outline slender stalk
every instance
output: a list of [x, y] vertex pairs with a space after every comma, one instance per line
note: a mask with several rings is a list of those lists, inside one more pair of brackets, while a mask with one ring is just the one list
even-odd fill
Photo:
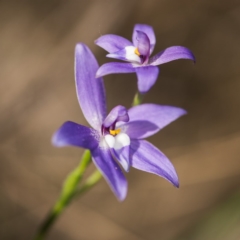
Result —
[[97, 169], [92, 175], [88, 177], [83, 186], [78, 189], [75, 193], [75, 196], [77, 196], [81, 195], [89, 190], [99, 182], [102, 178], [102, 174]]
[[[91, 161], [91, 154], [89, 150], [86, 150], [79, 165], [69, 174], [64, 183], [61, 194], [59, 198], [46, 218], [40, 227], [37, 234], [33, 240], [43, 240], [50, 229], [59, 216], [71, 201], [73, 198], [81, 196], [89, 190], [99, 182], [103, 176], [97, 169], [93, 174], [88, 177], [83, 185], [78, 189], [77, 188], [81, 180], [86, 169]], [[141, 104], [143, 100], [144, 95], [138, 92], [137, 92], [135, 96], [133, 101], [132, 106], [136, 106]]]
[[144, 95], [138, 92], [137, 92], [134, 97], [133, 101], [132, 106], [136, 106], [141, 104], [143, 100], [144, 96]]
[[43, 240], [46, 235], [48, 231], [61, 213], [65, 208], [71, 201], [74, 196], [79, 183], [80, 182], [87, 167], [90, 164], [91, 160], [91, 154], [89, 150], [86, 150], [79, 165], [69, 174], [64, 183], [61, 194], [59, 198], [50, 212], [40, 227], [37, 234], [34, 239], [37, 240]]

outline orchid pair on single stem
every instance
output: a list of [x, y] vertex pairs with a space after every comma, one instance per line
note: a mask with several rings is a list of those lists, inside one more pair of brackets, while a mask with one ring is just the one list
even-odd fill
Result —
[[[168, 48], [151, 58], [150, 55], [153, 51], [156, 42], [153, 28], [147, 25], [138, 24], [134, 27], [133, 38], [133, 43], [122, 37], [114, 35], [105, 35], [96, 40], [96, 44], [100, 46], [109, 52], [108, 57], [128, 61], [128, 63], [106, 63], [99, 68], [98, 64], [94, 56], [88, 47], [84, 44], [80, 43], [76, 45], [75, 52], [75, 81], [78, 100], [83, 114], [91, 127], [84, 126], [70, 121], [65, 122], [53, 136], [52, 142], [56, 147], [73, 146], [87, 149], [79, 165], [67, 178], [63, 187], [62, 193], [49, 215], [41, 227], [37, 236], [35, 239], [43, 239], [47, 231], [62, 211], [70, 202], [74, 197], [78, 196], [96, 184], [103, 176], [119, 201], [125, 200], [127, 193], [127, 181], [122, 171], [129, 172], [131, 167], [144, 171], [155, 174], [166, 179], [175, 186], [179, 187], [178, 177], [174, 167], [167, 157], [158, 149], [149, 142], [144, 139], [156, 133], [170, 123], [186, 113], [183, 109], [176, 107], [153, 104], [142, 104], [139, 97], [132, 108], [128, 109], [123, 106], [119, 105], [115, 107], [107, 114], [107, 109], [104, 83], [101, 77], [108, 74], [115, 73], [125, 73], [136, 72], [138, 80], [138, 93], [145, 94], [155, 83], [159, 73], [157, 65], [178, 59], [189, 59], [195, 61], [194, 55], [189, 49], [182, 47], [172, 47]], [[92, 159], [97, 169], [82, 185], [79, 185], [83, 175]]]

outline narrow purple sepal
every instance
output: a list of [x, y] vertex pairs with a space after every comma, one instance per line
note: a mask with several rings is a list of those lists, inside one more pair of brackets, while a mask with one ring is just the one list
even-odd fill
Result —
[[123, 174], [121, 169], [111, 156], [111, 153], [109, 149], [105, 149], [100, 147], [92, 151], [92, 157], [93, 161], [104, 177], [112, 190], [116, 196], [121, 202], [125, 199], [127, 192], [127, 182], [124, 175]]
[[112, 63], [107, 63], [102, 65], [98, 70], [96, 74], [96, 77], [101, 77], [109, 74], [126, 73], [130, 73], [135, 72], [135, 69], [131, 63], [126, 63], [110, 62]]
[[130, 165], [129, 162], [130, 150], [130, 146], [126, 146], [120, 149], [116, 149], [112, 148], [111, 150], [112, 154], [117, 161], [118, 161], [126, 172], [129, 172]]
[[141, 67], [138, 67], [135, 69], [137, 74], [138, 82], [138, 89], [141, 94], [144, 94], [150, 90], [150, 89], [155, 83], [157, 79], [159, 72], [159, 71], [158, 67], [154, 66], [145, 66]]
[[128, 113], [130, 121], [118, 127], [122, 128], [131, 139], [142, 139], [151, 136], [169, 124], [187, 113], [185, 110], [177, 107], [168, 106], [153, 104], [141, 104], [143, 105], [136, 106], [129, 109]]
[[52, 138], [52, 142], [56, 147], [73, 146], [80, 147], [88, 149], [93, 150], [98, 146], [99, 140], [100, 137], [98, 132], [95, 130], [70, 121], [68, 121], [63, 124], [55, 133]]
[[108, 128], [109, 127], [113, 124], [120, 121], [124, 122], [128, 122], [129, 120], [129, 118], [128, 113], [126, 108], [120, 105], [115, 107], [110, 111], [110, 112], [106, 118], [103, 123], [104, 127]]
[[76, 45], [75, 52], [75, 77], [77, 94], [78, 100], [84, 115], [86, 119], [93, 128], [99, 130], [104, 119], [105, 119], [107, 111], [106, 106], [106, 101], [104, 84], [102, 79], [96, 79], [95, 76], [99, 66], [94, 56], [90, 50], [85, 44], [80, 43]]
[[144, 140], [132, 140], [131, 143], [131, 157], [130, 162], [131, 166], [137, 169], [147, 172], [155, 174], [164, 178], [170, 182], [176, 187], [179, 187], [179, 183], [177, 174], [174, 167], [167, 157], [158, 149], [150, 143]]
[[153, 51], [156, 43], [156, 39], [154, 31], [152, 27], [148, 25], [144, 24], [136, 24], [134, 27], [133, 33], [133, 37], [132, 38], [134, 46], [137, 46], [136, 38], [137, 32], [138, 31], [144, 32], [148, 37], [150, 41], [150, 55]]
[[167, 48], [166, 49], [160, 52], [151, 58], [149, 60], [149, 64], [154, 66], [166, 63], [172, 61], [180, 59], [187, 59], [191, 60], [195, 62], [195, 57], [194, 55], [188, 48], [180, 46], [175, 46]]
[[105, 57], [112, 58], [124, 61], [129, 61], [127, 58], [126, 53], [126, 49], [124, 49], [126, 48], [122, 49], [116, 52], [111, 53], [106, 55], [107, 56]]
[[140, 31], [137, 30], [136, 33], [137, 31], [136, 38], [137, 46], [136, 46], [140, 54], [145, 57], [144, 61], [149, 57], [150, 53], [150, 41], [148, 37], [144, 32]]
[[112, 34], [108, 34], [100, 37], [96, 40], [95, 39], [95, 44], [101, 47], [110, 53], [113, 53], [125, 48], [125, 47], [129, 46], [133, 46], [133, 44], [128, 40], [120, 36]]

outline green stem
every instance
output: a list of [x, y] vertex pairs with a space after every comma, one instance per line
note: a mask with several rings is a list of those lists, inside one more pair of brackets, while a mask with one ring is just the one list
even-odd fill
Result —
[[[70, 203], [73, 198], [81, 195], [88, 191], [100, 181], [102, 177], [102, 175], [97, 169], [93, 174], [88, 177], [83, 185], [78, 189], [77, 188], [81, 180], [86, 169], [91, 161], [91, 154], [89, 150], [86, 150], [78, 167], [76, 168], [69, 174], [64, 183], [61, 194], [59, 198], [50, 212], [40, 227], [38, 232], [34, 239], [35, 240], [43, 240], [47, 233], [58, 217], [66, 207]], [[138, 92], [137, 92], [134, 98], [132, 106], [136, 106], [142, 103], [144, 95]]]
[[38, 232], [36, 236], [35, 235], [35, 240], [43, 240], [48, 231], [61, 213], [64, 209], [71, 201], [75, 195], [77, 187], [82, 178], [83, 175], [88, 165], [90, 164], [91, 160], [91, 154], [89, 150], [86, 150], [78, 167], [76, 168], [69, 174], [64, 183], [61, 194], [59, 198], [50, 212], [40, 227]]
[[94, 186], [101, 180], [102, 176], [101, 171], [100, 173], [97, 169], [91, 176], [86, 179], [88, 180], [86, 180], [84, 185], [78, 189], [75, 193], [75, 196], [77, 196], [81, 195], [89, 190]]
[[144, 95], [138, 92], [137, 92], [134, 97], [133, 104], [132, 102], [132, 106], [136, 106], [141, 104], [143, 100], [144, 96]]

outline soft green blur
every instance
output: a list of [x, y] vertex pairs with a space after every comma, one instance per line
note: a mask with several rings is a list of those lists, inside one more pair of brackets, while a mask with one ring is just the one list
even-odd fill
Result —
[[[69, 205], [72, 200], [76, 195], [77, 189], [85, 172], [91, 161], [91, 154], [89, 150], [85, 150], [85, 151], [78, 166], [69, 174], [64, 182], [62, 189], [61, 195], [60, 196], [56, 201], [55, 205], [54, 206], [48, 215], [44, 218], [42, 223], [38, 230], [35, 238], [33, 239], [39, 240], [44, 239], [46, 235], [64, 209]], [[85, 191], [91, 187], [92, 186], [87, 183], [87, 185], [83, 185], [83, 188]]]

